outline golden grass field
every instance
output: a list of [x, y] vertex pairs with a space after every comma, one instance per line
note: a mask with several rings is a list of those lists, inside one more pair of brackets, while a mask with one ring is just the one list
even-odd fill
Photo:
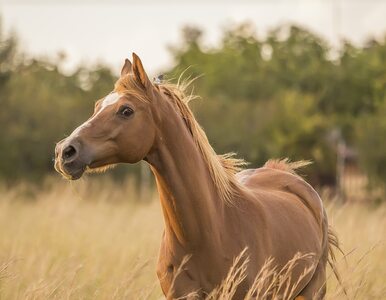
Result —
[[[0, 299], [163, 299], [155, 272], [155, 266], [163, 225], [162, 215], [155, 192], [152, 201], [139, 202], [132, 181], [114, 184], [107, 180], [87, 178], [78, 182], [69, 182], [53, 177], [40, 188], [23, 185], [9, 189], [0, 186]], [[356, 204], [340, 206], [327, 203], [330, 222], [338, 233], [343, 249], [347, 254], [345, 259], [338, 255], [338, 264], [348, 295], [343, 294], [334, 277], [329, 275], [327, 299], [386, 299], [386, 205], [376, 207]]]

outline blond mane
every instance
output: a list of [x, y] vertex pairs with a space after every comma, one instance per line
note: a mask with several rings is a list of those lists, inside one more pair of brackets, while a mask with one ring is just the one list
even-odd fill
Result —
[[298, 175], [296, 171], [299, 169], [309, 165], [313, 163], [312, 162], [307, 160], [304, 160], [292, 162], [287, 158], [283, 158], [285, 159], [271, 159], [267, 161], [264, 165], [265, 168], [277, 169], [278, 170], [284, 171], [295, 175]]
[[[222, 200], [228, 203], [232, 203], [232, 196], [236, 194], [241, 187], [240, 183], [236, 179], [235, 174], [246, 164], [244, 160], [236, 158], [234, 153], [229, 153], [221, 155], [217, 155], [209, 142], [205, 133], [196, 120], [191, 110], [188, 105], [189, 102], [197, 97], [191, 94], [186, 94], [186, 89], [192, 81], [188, 81], [177, 84], [163, 83], [156, 85], [175, 105], [174, 105], [180, 114], [193, 138], [207, 165], [212, 179]], [[132, 79], [132, 76], [126, 76], [119, 79], [115, 85], [115, 90], [119, 92], [133, 93], [137, 96], [144, 100], [144, 95], [140, 91]]]

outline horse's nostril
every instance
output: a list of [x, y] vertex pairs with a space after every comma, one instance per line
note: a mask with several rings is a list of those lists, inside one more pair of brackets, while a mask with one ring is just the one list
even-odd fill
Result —
[[62, 155], [63, 159], [68, 159], [72, 157], [76, 154], [76, 148], [71, 145], [67, 146], [63, 151], [63, 154]]

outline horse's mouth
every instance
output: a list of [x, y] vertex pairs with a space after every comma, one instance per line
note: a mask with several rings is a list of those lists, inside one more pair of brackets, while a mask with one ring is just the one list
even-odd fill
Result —
[[86, 169], [86, 165], [85, 167], [69, 174], [69, 178], [67, 179], [72, 180], [77, 180], [81, 178], [84, 173]]
[[76, 180], [82, 177], [87, 168], [87, 165], [79, 162], [73, 162], [70, 164], [64, 164], [60, 161], [56, 160], [54, 166], [56, 171], [59, 173], [65, 178], [69, 180]]

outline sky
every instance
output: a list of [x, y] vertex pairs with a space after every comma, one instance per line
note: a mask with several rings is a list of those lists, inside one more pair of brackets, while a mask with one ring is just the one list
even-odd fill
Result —
[[16, 32], [20, 42], [22, 51], [34, 57], [46, 57], [55, 58], [59, 52], [64, 51], [67, 56], [64, 69], [70, 72], [79, 64], [93, 64], [97, 62], [107, 63], [117, 74], [125, 58], [135, 51], [141, 58], [147, 70], [152, 74], [173, 64], [169, 46], [178, 45], [181, 40], [181, 28], [185, 25], [195, 25], [204, 31], [204, 42], [207, 47], [216, 46], [219, 42], [223, 29], [238, 23], [248, 21], [253, 23], [259, 36], [263, 37], [270, 29], [282, 24], [293, 23], [304, 26], [328, 40], [335, 48], [343, 37], [357, 44], [361, 44], [371, 37], [380, 38], [386, 36], [386, 0], [257, 0], [253, 1], [241, 0], [226, 1], [212, 0], [179, 1], [175, 0], [154, 1], [138, 0], [126, 1], [120, 0], [0, 0], [0, 13], [4, 30]]

